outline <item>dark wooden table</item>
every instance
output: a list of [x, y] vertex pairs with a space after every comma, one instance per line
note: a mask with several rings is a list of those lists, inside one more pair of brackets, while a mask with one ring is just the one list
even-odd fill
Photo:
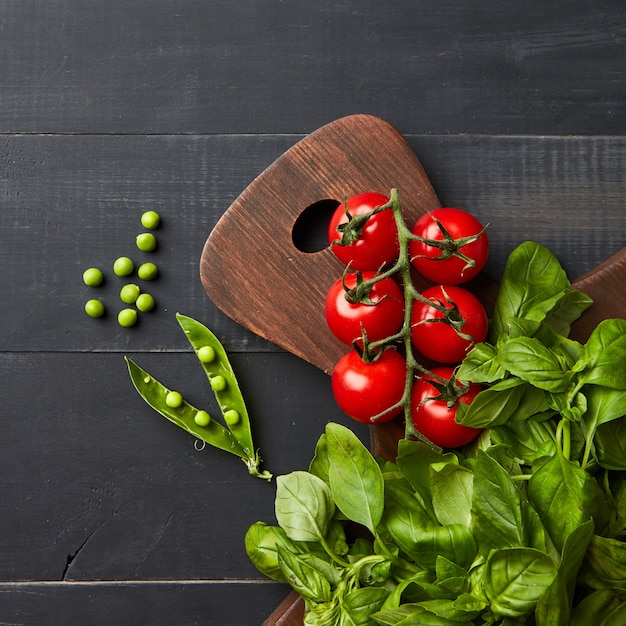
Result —
[[[248, 562], [243, 546], [244, 532], [257, 518], [272, 522], [274, 486], [249, 477], [239, 461], [217, 451], [195, 449], [194, 440], [152, 412], [132, 390], [122, 357], [126, 354], [197, 402], [211, 400], [202, 375], [173, 317], [177, 310], [202, 320], [225, 342], [245, 393], [266, 465], [277, 474], [306, 467], [326, 420], [347, 421], [334, 405], [327, 375], [241, 329], [215, 308], [201, 287], [198, 264], [203, 245], [217, 219], [252, 179], [301, 137], [333, 119], [354, 113], [376, 114], [399, 128], [420, 157], [443, 203], [469, 209], [491, 225], [492, 254], [488, 271], [497, 278], [511, 247], [530, 237], [553, 248], [573, 279], [626, 245], [626, 5], [620, 0], [597, 2], [441, 0], [341, 1], [270, 0], [146, 0], [95, 2], [21, 0], [0, 4], [0, 351], [0, 623], [29, 625], [259, 625], [289, 592], [285, 586], [267, 581]], [[116, 325], [117, 293], [124, 281], [112, 275], [111, 262], [123, 255], [155, 260], [162, 273], [151, 289], [158, 306], [131, 330]], [[150, 256], [133, 249], [141, 213], [151, 208], [163, 215], [159, 249]], [[97, 292], [82, 285], [82, 270], [95, 265], [105, 269], [107, 281]], [[110, 315], [93, 321], [83, 313], [84, 301], [95, 294], [103, 298]]]

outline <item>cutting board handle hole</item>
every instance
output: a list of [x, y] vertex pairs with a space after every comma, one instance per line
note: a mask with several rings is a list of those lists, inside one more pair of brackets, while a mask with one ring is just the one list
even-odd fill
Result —
[[328, 237], [327, 235], [328, 227], [331, 217], [335, 210], [340, 204], [340, 202], [332, 199], [324, 199], [315, 202], [306, 207], [296, 220], [292, 230], [292, 240], [295, 247], [302, 252], [309, 253], [313, 253], [318, 252], [328, 247]]

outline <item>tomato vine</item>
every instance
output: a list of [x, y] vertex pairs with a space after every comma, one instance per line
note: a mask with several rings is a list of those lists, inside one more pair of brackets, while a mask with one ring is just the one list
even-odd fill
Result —
[[[390, 193], [388, 201], [365, 212], [362, 207], [359, 213], [353, 217], [345, 207], [347, 221], [335, 227], [337, 232], [344, 234], [345, 239], [333, 241], [333, 247], [342, 250], [335, 254], [347, 264], [342, 278], [347, 302], [373, 305], [368, 296], [376, 283], [391, 279], [398, 280], [402, 288], [404, 300], [404, 313], [402, 325], [398, 331], [381, 339], [371, 340], [364, 329], [358, 341], [353, 344], [366, 364], [375, 362], [385, 350], [401, 348], [406, 361], [405, 383], [402, 398], [393, 406], [371, 417], [370, 422], [375, 423], [398, 409], [404, 412], [405, 438], [419, 438], [436, 447], [436, 443], [429, 440], [415, 428], [412, 417], [411, 392], [416, 376], [427, 376], [437, 384], [441, 397], [451, 406], [468, 391], [469, 385], [462, 382], [452, 384], [422, 364], [415, 356], [412, 339], [412, 316], [415, 302], [419, 302], [433, 308], [441, 317], [436, 320], [447, 325], [471, 347], [476, 340], [463, 331], [466, 320], [460, 315], [458, 305], [447, 296], [444, 288], [444, 299], [428, 298], [415, 287], [412, 276], [414, 258], [411, 253], [411, 246], [416, 243], [434, 247], [441, 251], [441, 262], [457, 257], [461, 259], [463, 268], [473, 267], [477, 262], [463, 253], [462, 248], [484, 237], [485, 229], [481, 227], [476, 234], [454, 239], [439, 219], [435, 220], [441, 231], [441, 240], [426, 238], [415, 233], [407, 226], [399, 197], [398, 189], [393, 188]], [[356, 270], [355, 286], [348, 286], [346, 276], [354, 271], [348, 255], [342, 248], [351, 246], [358, 242], [358, 233], [363, 233], [368, 221], [385, 212], [391, 212], [396, 227], [397, 255], [392, 261], [378, 268], [375, 274], [364, 277], [360, 269]], [[359, 258], [359, 268], [365, 263]], [[482, 257], [479, 269], [485, 264]]]

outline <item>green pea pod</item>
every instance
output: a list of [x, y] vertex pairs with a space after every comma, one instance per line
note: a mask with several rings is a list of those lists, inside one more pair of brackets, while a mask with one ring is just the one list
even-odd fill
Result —
[[140, 395], [152, 408], [175, 424], [199, 439], [213, 446], [234, 454], [245, 460], [247, 456], [228, 429], [211, 419], [207, 426], [198, 426], [194, 419], [199, 410], [190, 404], [183, 400], [181, 405], [176, 408], [169, 407], [166, 403], [166, 399], [170, 390], [140, 367], [129, 358], [125, 357], [132, 382]]
[[189, 342], [194, 349], [206, 374], [226, 423], [238, 443], [247, 455], [253, 457], [255, 452], [249, 416], [246, 407], [239, 385], [225, 350], [222, 345], [212, 332], [201, 323], [186, 316], [177, 313], [176, 317]]
[[266, 470], [261, 472], [260, 467], [261, 460], [253, 444], [249, 418], [241, 392], [223, 347], [214, 335], [204, 326], [191, 318], [177, 315], [180, 324], [197, 354], [201, 351], [201, 362], [211, 385], [228, 428], [210, 418], [206, 412], [201, 412], [183, 399], [179, 399], [179, 406], [171, 406], [172, 402], [167, 401], [170, 390], [142, 369], [130, 359], [126, 357], [130, 375], [133, 383], [138, 392], [149, 405], [163, 416], [199, 439], [213, 446], [236, 455], [244, 461], [250, 474], [269, 481], [273, 475]]

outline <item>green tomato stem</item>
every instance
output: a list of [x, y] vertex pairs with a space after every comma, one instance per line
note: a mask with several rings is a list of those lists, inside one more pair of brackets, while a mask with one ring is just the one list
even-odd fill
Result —
[[[452, 392], [456, 398], [466, 391], [466, 387], [455, 385], [437, 376], [417, 361], [413, 353], [411, 339], [411, 322], [413, 305], [416, 300], [434, 308], [445, 316], [441, 321], [450, 324], [461, 337], [468, 337], [459, 330], [465, 321], [457, 319], [458, 312], [455, 305], [450, 308], [424, 297], [415, 287], [412, 280], [412, 268], [409, 247], [411, 241], [418, 241], [438, 247], [450, 256], [454, 247], [454, 254], [458, 254], [458, 247], [467, 243], [466, 239], [454, 240], [445, 231], [443, 241], [426, 239], [412, 233], [405, 222], [398, 194], [398, 190], [394, 188], [390, 192], [389, 202], [367, 213], [352, 218], [360, 228], [373, 215], [384, 210], [391, 210], [396, 224], [399, 247], [398, 258], [390, 267], [368, 280], [359, 280], [356, 287], [346, 291], [346, 300], [353, 301], [368, 295], [376, 282], [399, 275], [402, 285], [405, 307], [402, 328], [393, 335], [375, 342], [369, 342], [366, 336], [362, 337], [363, 345], [362, 358], [367, 362], [374, 362], [385, 348], [398, 343], [402, 344], [406, 361], [406, 377], [404, 391], [400, 401], [379, 415], [372, 418], [373, 423], [391, 410], [403, 407], [405, 422], [405, 439], [416, 438], [423, 441], [435, 449], [440, 449], [416, 430], [412, 422], [410, 397], [414, 379], [417, 373], [429, 376]], [[472, 236], [472, 240], [479, 236]]]
[[[417, 438], [436, 448], [436, 446], [415, 429], [412, 419], [410, 398], [413, 382], [417, 372], [438, 378], [418, 362], [413, 353], [411, 341], [411, 320], [413, 304], [417, 299], [445, 313], [448, 309], [425, 298], [418, 292], [412, 281], [409, 248], [410, 241], [416, 239], [424, 240], [413, 235], [407, 226], [404, 219], [397, 189], [393, 188], [390, 193], [390, 201], [385, 205], [376, 209], [372, 214], [381, 210], [390, 209], [393, 213], [398, 232], [399, 252], [398, 258], [393, 265], [371, 280], [363, 283], [373, 283], [388, 277], [399, 275], [401, 279], [405, 304], [403, 324], [399, 332], [385, 339], [369, 344], [369, 349], [373, 351], [398, 342], [402, 343], [404, 350], [406, 362], [406, 375], [405, 386], [402, 398], [394, 408], [403, 407], [405, 423], [405, 438]], [[372, 421], [377, 421], [375, 416]]]

